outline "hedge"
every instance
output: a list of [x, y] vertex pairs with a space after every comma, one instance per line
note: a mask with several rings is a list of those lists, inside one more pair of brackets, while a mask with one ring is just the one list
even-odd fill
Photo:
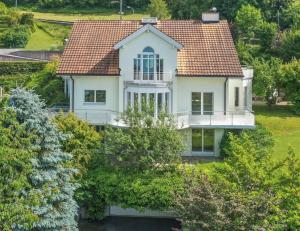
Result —
[[1, 63], [0, 61], [0, 75], [4, 75], [21, 74], [26, 74], [40, 71], [44, 68], [47, 63], [48, 62], [42, 62], [24, 61], [16, 61], [10, 62], [6, 61], [2, 61]]

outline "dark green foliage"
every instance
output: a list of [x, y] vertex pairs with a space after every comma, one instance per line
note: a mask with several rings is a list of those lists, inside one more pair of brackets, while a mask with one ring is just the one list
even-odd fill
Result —
[[30, 29], [28, 26], [20, 25], [18, 25], [8, 29], [1, 35], [0, 39], [3, 45], [8, 48], [21, 48], [25, 47], [29, 39], [31, 34]]
[[89, 172], [85, 180], [83, 180], [82, 187], [77, 194], [81, 205], [86, 208], [91, 219], [103, 219], [103, 210], [106, 205], [119, 205], [125, 208], [134, 208], [141, 211], [146, 208], [157, 210], [167, 211], [172, 205], [173, 207], [175, 191], [183, 191], [182, 177], [180, 171], [173, 171], [169, 172], [161, 171], [151, 171], [137, 172], [111, 169], [101, 166], [102, 163], [97, 162], [98, 167]]
[[29, 27], [33, 33], [34, 29], [34, 15], [31, 13], [25, 13], [21, 15], [20, 22], [21, 25], [25, 25]]
[[288, 99], [292, 102], [294, 106], [294, 110], [296, 114], [300, 115], [300, 60], [294, 58], [291, 62], [281, 66], [280, 72], [280, 76], [281, 84], [285, 92]]
[[28, 192], [31, 188], [30, 182], [28, 180], [29, 175], [33, 172], [31, 160], [36, 155], [29, 147], [34, 138], [34, 134], [28, 134], [24, 125], [20, 124], [16, 119], [16, 113], [12, 110], [5, 110], [2, 106], [0, 109], [0, 230], [7, 231], [11, 231], [16, 223], [23, 223], [26, 228], [32, 227], [32, 223], [38, 219], [32, 212], [29, 207], [35, 204], [35, 200], [34, 195], [30, 194], [26, 197], [24, 192]]
[[284, 32], [282, 36], [281, 43], [280, 48], [279, 46], [280, 53], [284, 60], [288, 61], [292, 59], [293, 58], [299, 59], [300, 57], [300, 30], [294, 29], [296, 30], [288, 30]]
[[3, 75], [25, 74], [29, 74], [31, 73], [40, 71], [44, 69], [47, 63], [45, 62], [34, 62], [20, 61], [16, 61], [14, 62], [0, 62], [0, 74]]
[[256, 34], [259, 39], [259, 44], [260, 44], [262, 49], [265, 50], [270, 50], [274, 44], [275, 37], [277, 32], [277, 25], [274, 23], [269, 23], [265, 21], [263, 21], [258, 27]]
[[31, 80], [27, 85], [26, 87], [32, 89], [45, 101], [47, 105], [50, 105], [54, 103], [59, 103], [67, 101], [67, 100], [64, 94], [64, 84], [63, 79], [57, 76], [56, 73], [56, 69], [58, 64], [57, 60], [47, 64], [43, 70], [41, 72], [35, 73], [32, 75]]

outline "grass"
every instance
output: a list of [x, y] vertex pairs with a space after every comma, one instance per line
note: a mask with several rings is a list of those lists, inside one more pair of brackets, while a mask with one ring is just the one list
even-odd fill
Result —
[[[83, 12], [85, 11], [80, 11], [54, 12], [30, 12], [34, 14], [34, 18], [37, 19], [55, 20], [72, 22], [78, 20], [119, 20], [120, 18], [119, 14], [118, 14], [117, 10], [113, 10], [107, 11], [108, 10], [101, 12], [91, 11]], [[133, 14], [129, 12], [123, 15], [123, 19], [126, 20], [139, 20], [143, 17], [149, 16], [149, 15], [143, 12], [138, 12], [134, 14]], [[25, 12], [29, 12], [27, 11], [22, 11]]]
[[254, 109], [256, 117], [256, 122], [260, 123], [265, 127], [273, 134], [275, 141], [274, 154], [274, 158], [279, 159], [284, 158], [287, 154], [289, 146], [293, 147], [298, 157], [300, 157], [300, 116], [296, 116], [291, 110], [290, 106], [274, 106], [270, 107], [261, 105], [263, 106], [255, 106]]
[[66, 38], [69, 32], [71, 27], [67, 26], [53, 24], [45, 23], [40, 23], [40, 22], [36, 24], [36, 31], [32, 34], [30, 39], [26, 47], [24, 48], [27, 50], [45, 50], [56, 49], [62, 47], [64, 38]]

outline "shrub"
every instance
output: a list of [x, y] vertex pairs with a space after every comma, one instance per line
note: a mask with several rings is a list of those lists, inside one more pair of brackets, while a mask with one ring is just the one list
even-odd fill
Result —
[[156, 210], [167, 211], [172, 207], [175, 200], [175, 191], [182, 191], [183, 182], [181, 174], [179, 171], [165, 172], [154, 171], [136, 172], [131, 171], [117, 170], [111, 168], [107, 168], [97, 165], [99, 167], [90, 172], [82, 183], [82, 187], [77, 194], [77, 198], [82, 206], [86, 208], [90, 219], [102, 219], [104, 216], [104, 208], [108, 205], [118, 205], [124, 208], [134, 208], [142, 212], [145, 208]]
[[21, 16], [20, 20], [20, 24], [22, 25], [26, 25], [30, 28], [33, 33], [34, 31], [34, 15], [31, 13], [23, 13]]
[[3, 61], [5, 62], [0, 62], [0, 71], [1, 75], [6, 75], [25, 74], [29, 74], [31, 73], [40, 71], [44, 69], [47, 63], [45, 62], [35, 62], [21, 61], [7, 62]]
[[3, 2], [0, 2], [0, 15], [6, 15], [8, 12], [8, 10], [6, 6]]
[[5, 47], [10, 48], [21, 48], [25, 47], [28, 42], [29, 39], [31, 34], [29, 27], [24, 25], [20, 26], [19, 25], [8, 29], [1, 35], [1, 41]]

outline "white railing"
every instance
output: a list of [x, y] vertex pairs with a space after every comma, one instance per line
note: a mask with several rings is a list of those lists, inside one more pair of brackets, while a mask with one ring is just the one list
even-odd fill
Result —
[[247, 110], [242, 111], [227, 111], [226, 113], [223, 111], [216, 111], [209, 114], [203, 115], [199, 115], [187, 112], [177, 113], [175, 116], [178, 126], [183, 128], [190, 127], [198, 127], [196, 126], [202, 127], [206, 126], [221, 127], [234, 127], [239, 128], [254, 127], [255, 123], [255, 117], [253, 113]]
[[173, 80], [173, 76], [172, 72], [155, 72], [151, 73], [137, 72], [128, 72], [124, 74], [125, 81], [133, 82], [138, 83], [155, 83], [166, 82], [170, 82]]
[[[253, 113], [247, 110], [242, 111], [227, 111], [225, 114], [224, 111], [215, 111], [209, 115], [195, 115], [189, 112], [180, 112], [173, 115], [176, 122], [179, 128], [198, 127], [224, 127], [247, 128], [254, 127], [255, 123], [255, 117]], [[126, 124], [120, 119], [121, 113], [115, 111], [107, 110], [77, 109], [73, 112], [80, 118], [87, 121], [92, 124], [101, 125], [110, 124], [114, 126], [126, 126]]]

